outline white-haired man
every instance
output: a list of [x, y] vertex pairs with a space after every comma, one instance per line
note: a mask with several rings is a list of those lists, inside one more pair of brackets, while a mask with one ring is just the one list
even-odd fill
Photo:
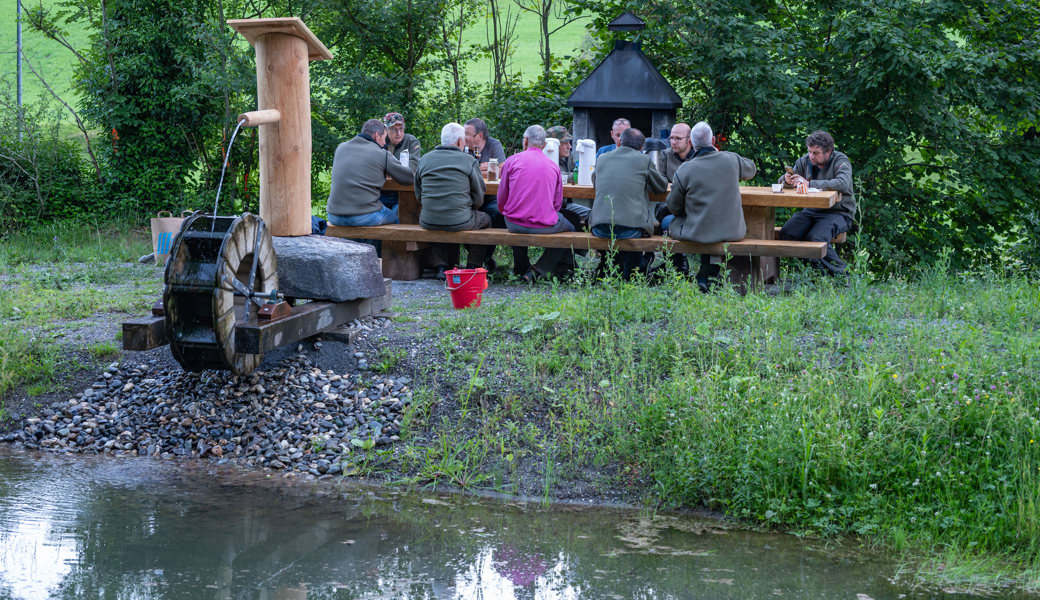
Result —
[[[672, 238], [700, 243], [712, 243], [742, 239], [747, 233], [738, 181], [753, 178], [758, 170], [752, 161], [732, 152], [716, 150], [712, 145], [713, 133], [707, 122], [698, 122], [691, 130], [692, 156], [681, 164], [674, 174], [671, 190], [667, 198], [667, 205], [671, 215], [661, 220], [662, 227]], [[698, 288], [707, 293], [718, 281], [720, 266], [712, 263], [710, 255], [702, 255], [700, 268], [697, 274]]]
[[[523, 138], [523, 150], [507, 159], [502, 167], [497, 199], [508, 230], [515, 233], [546, 234], [574, 231], [573, 225], [559, 212], [563, 206], [562, 183], [559, 166], [542, 151], [546, 143], [546, 130], [539, 125], [531, 125], [525, 132]], [[558, 265], [567, 258], [571, 250], [563, 248], [546, 248], [538, 261], [521, 275], [522, 279], [529, 283], [556, 272]]]
[[[420, 226], [425, 229], [447, 231], [459, 231], [488, 228], [492, 219], [479, 209], [483, 203], [486, 187], [476, 158], [463, 152], [465, 144], [465, 130], [463, 126], [453, 122], [443, 126], [441, 133], [441, 144], [420, 159], [415, 176], [415, 195], [421, 203]], [[440, 279], [445, 279], [444, 271], [458, 262], [459, 249], [457, 244], [434, 244], [432, 253], [434, 262], [432, 272], [423, 274]]]

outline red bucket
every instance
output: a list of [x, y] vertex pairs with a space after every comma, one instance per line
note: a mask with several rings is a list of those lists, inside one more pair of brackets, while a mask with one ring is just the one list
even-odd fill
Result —
[[483, 292], [488, 286], [486, 275], [488, 270], [482, 268], [475, 269], [454, 269], [445, 271], [445, 287], [449, 291], [454, 309], [461, 309], [480, 306]]

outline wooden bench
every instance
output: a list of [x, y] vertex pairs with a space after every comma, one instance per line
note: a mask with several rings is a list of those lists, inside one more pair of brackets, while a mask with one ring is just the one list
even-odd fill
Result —
[[[829, 208], [838, 200], [838, 193], [832, 191], [797, 194], [790, 190], [774, 194], [770, 187], [741, 186], [740, 191], [747, 232], [744, 240], [715, 244], [699, 244], [681, 242], [660, 236], [627, 240], [614, 240], [614, 247], [621, 251], [646, 251], [669, 250], [675, 252], [730, 256], [728, 263], [733, 281], [753, 284], [770, 283], [778, 272], [778, 257], [819, 258], [825, 256], [826, 244], [819, 242], [794, 242], [775, 239], [775, 210], [779, 207], [804, 208]], [[547, 234], [515, 234], [503, 229], [492, 229], [458, 232], [427, 231], [418, 226], [420, 207], [411, 185], [404, 185], [388, 180], [383, 189], [398, 192], [400, 225], [361, 228], [329, 226], [327, 235], [352, 239], [378, 239], [383, 241], [383, 275], [396, 280], [413, 280], [419, 278], [422, 267], [422, 253], [428, 243], [469, 243], [487, 245], [553, 247], [606, 250], [611, 246], [611, 240], [592, 236], [586, 232]], [[573, 199], [595, 199], [595, 187], [563, 184], [563, 197]], [[496, 195], [499, 184], [495, 182], [486, 182], [488, 195]], [[664, 201], [665, 194], [653, 194], [650, 201]]]
[[737, 241], [703, 244], [677, 240], [664, 236], [617, 240], [596, 237], [585, 231], [550, 234], [529, 234], [513, 233], [503, 229], [489, 229], [449, 232], [422, 229], [419, 225], [400, 224], [365, 227], [341, 227], [329, 224], [326, 235], [335, 237], [355, 239], [377, 239], [385, 241], [491, 245], [605, 250], [652, 252], [659, 251], [698, 254], [741, 256], [765, 256], [803, 258], [824, 258], [827, 243], [753, 239], [748, 238]]

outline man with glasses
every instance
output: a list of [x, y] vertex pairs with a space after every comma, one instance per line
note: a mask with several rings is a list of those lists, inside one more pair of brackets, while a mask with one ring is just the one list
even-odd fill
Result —
[[693, 157], [693, 149], [690, 136], [691, 128], [687, 123], [679, 123], [672, 127], [669, 140], [670, 148], [661, 153], [657, 167], [660, 172], [665, 175], [668, 181], [672, 183], [675, 172], [681, 164]]

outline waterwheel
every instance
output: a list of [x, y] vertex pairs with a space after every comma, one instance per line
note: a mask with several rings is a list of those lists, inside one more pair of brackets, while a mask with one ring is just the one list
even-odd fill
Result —
[[185, 220], [173, 244], [165, 272], [164, 304], [166, 329], [173, 356], [185, 370], [196, 371], [208, 369], [229, 370], [239, 374], [252, 372], [261, 362], [263, 355], [236, 352], [235, 328], [238, 323], [255, 320], [258, 307], [276, 298], [278, 285], [277, 262], [270, 234], [261, 219], [249, 213], [236, 217], [216, 217], [198, 212]]

